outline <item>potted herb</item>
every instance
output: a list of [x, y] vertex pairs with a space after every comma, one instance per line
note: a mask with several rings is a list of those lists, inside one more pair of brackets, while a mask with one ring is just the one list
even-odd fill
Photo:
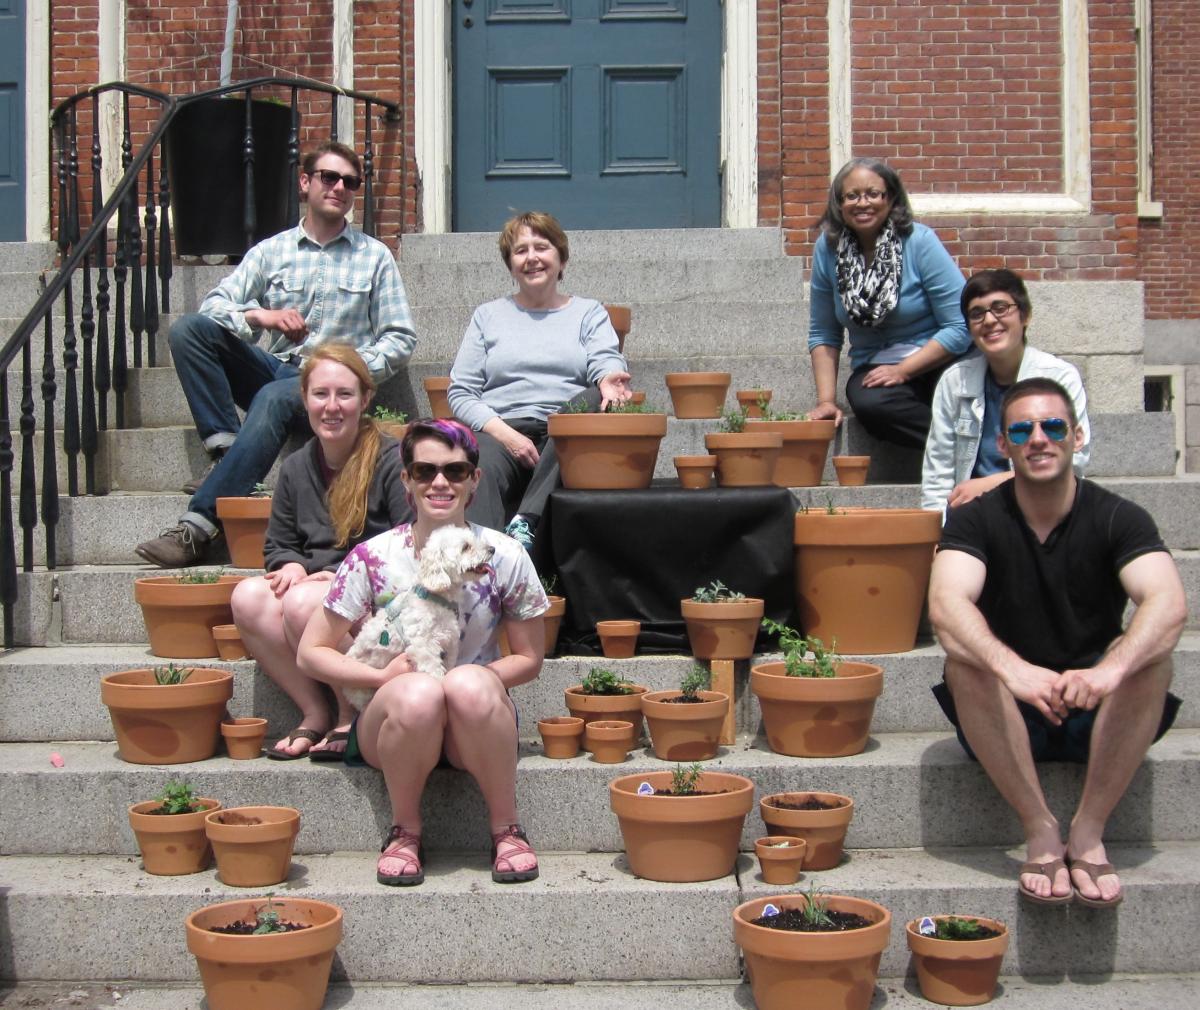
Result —
[[646, 405], [625, 404], [602, 413], [565, 411], [550, 415], [547, 420], [548, 431], [553, 440], [559, 461], [563, 487], [570, 489], [644, 489], [650, 487], [661, 442], [667, 431], [667, 416]]
[[850, 797], [826, 792], [789, 792], [769, 795], [760, 799], [760, 814], [769, 834], [799, 837], [805, 840], [806, 846], [804, 868], [815, 871], [831, 869], [842, 861], [846, 834], [853, 816], [854, 804]]
[[785, 660], [751, 666], [750, 688], [759, 701], [765, 735], [772, 750], [789, 756], [814, 757], [845, 756], [860, 753], [865, 747], [876, 700], [882, 692], [882, 668], [870, 663], [843, 661], [824, 646], [820, 639], [803, 636], [792, 628], [767, 618], [762, 626], [778, 637]]
[[217, 799], [198, 797], [190, 785], [182, 781], [169, 781], [157, 798], [129, 806], [129, 821], [142, 855], [144, 871], [156, 875], [181, 875], [204, 871], [210, 864], [213, 854], [205, 832], [204, 818], [207, 813], [221, 807]]
[[873, 998], [880, 958], [890, 939], [891, 915], [885, 907], [864, 899], [839, 895], [825, 895], [814, 891], [779, 895], [747, 901], [733, 911], [735, 941], [743, 950], [757, 1010], [791, 1010], [803, 1006], [852, 1010], [868, 1010]]
[[805, 839], [786, 835], [769, 835], [755, 840], [755, 852], [758, 860], [763, 881], [769, 884], [790, 886], [798, 880], [805, 857], [807, 844]]
[[915, 962], [922, 995], [930, 1002], [949, 1006], [974, 1006], [989, 1002], [994, 996], [1003, 957], [1008, 945], [1008, 932], [1004, 923], [994, 919], [940, 915], [911, 920], [906, 927], [907, 941]]
[[693, 761], [706, 760], [716, 756], [723, 725], [731, 700], [727, 694], [710, 690], [711, 673], [698, 663], [683, 677], [679, 690], [650, 692], [642, 696], [642, 712], [646, 719], [655, 755], [660, 759], [674, 761]]
[[295, 841], [300, 825], [300, 812], [294, 808], [270, 806], [243, 806], [213, 812], [205, 816], [206, 832], [215, 854], [219, 879], [226, 885], [242, 887], [269, 886], [283, 882], [288, 876]]
[[782, 436], [774, 431], [746, 429], [746, 408], [725, 411], [722, 415], [720, 431], [705, 435], [706, 450], [717, 457], [716, 471], [718, 485], [723, 486], [765, 486], [771, 484], [777, 458], [783, 443]]
[[324, 1003], [334, 952], [343, 935], [343, 913], [337, 906], [313, 899], [268, 897], [265, 904], [259, 899], [245, 899], [209, 905], [188, 915], [185, 925], [188, 950], [195, 956], [210, 1010], [319, 1010]]
[[215, 755], [220, 738], [219, 725], [233, 692], [233, 674], [226, 670], [203, 668], [180, 668], [171, 664], [166, 667], [126, 670], [101, 677], [101, 700], [108, 707], [116, 738], [119, 756], [125, 761], [141, 764], [173, 764], [204, 760]]
[[665, 374], [665, 381], [672, 400], [674, 416], [679, 419], [703, 419], [716, 418], [720, 416], [731, 380], [731, 374], [727, 372], [674, 372]]
[[585, 724], [597, 720], [621, 720], [631, 722], [634, 729], [633, 738], [635, 743], [641, 738], [642, 724], [641, 697], [648, 690], [643, 686], [635, 684], [609, 670], [601, 668], [592, 668], [580, 683], [567, 688], [564, 693], [566, 706], [571, 715], [582, 718]]
[[134, 585], [134, 598], [141, 608], [152, 654], [162, 658], [213, 658], [220, 654], [212, 631], [215, 626], [233, 623], [230, 601], [234, 587], [244, 577], [216, 572], [189, 570], [180, 575], [137, 578]]
[[781, 435], [782, 443], [772, 475], [772, 482], [779, 487], [800, 487], [821, 485], [828, 451], [836, 430], [835, 422], [831, 420], [810, 420], [806, 414], [772, 410], [764, 400], [759, 406], [759, 418], [749, 420], [746, 431], [773, 432]]
[[448, 399], [448, 389], [452, 379], [448, 376], [439, 376], [435, 377], [426, 377], [422, 382], [430, 404], [430, 415], [435, 418], [444, 419], [450, 419], [454, 416], [449, 406]]
[[397, 439], [403, 439], [407, 429], [408, 416], [404, 411], [394, 410], [382, 405], [376, 405], [370, 415], [381, 432]]
[[256, 485], [249, 496], [220, 497], [216, 499], [216, 509], [229, 549], [232, 564], [237, 568], [264, 569], [264, 543], [272, 505], [271, 489], [261, 482]]
[[681, 600], [681, 609], [693, 655], [698, 659], [747, 660], [753, 655], [757, 632], [764, 612], [764, 601], [760, 598], [748, 598], [742, 593], [731, 589], [718, 579], [706, 586], [697, 588], [691, 599]]
[[620, 777], [609, 783], [610, 805], [617, 816], [631, 870], [641, 878], [666, 882], [694, 882], [719, 878], [733, 872], [744, 822], [753, 802], [754, 782], [740, 775], [703, 770], [698, 763], [669, 772], [645, 772]]

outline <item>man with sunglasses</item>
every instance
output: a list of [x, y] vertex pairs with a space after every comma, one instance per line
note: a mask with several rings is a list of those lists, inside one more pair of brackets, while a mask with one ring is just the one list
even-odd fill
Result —
[[177, 524], [135, 549], [149, 563], [168, 569], [203, 563], [220, 533], [215, 504], [218, 497], [247, 495], [267, 474], [291, 432], [308, 430], [298, 376], [305, 357], [322, 343], [350, 343], [363, 358], [377, 386], [407, 364], [416, 340], [407, 299], [392, 250], [352, 227], [346, 220], [363, 179], [358, 154], [341, 143], [327, 142], [305, 155], [298, 185], [307, 205], [301, 223], [251, 247], [236, 270], [205, 297], [198, 313], [183, 316], [172, 325], [169, 338], [175, 368], [211, 465], [201, 478], [182, 487], [191, 497], [188, 509]]
[[[998, 447], [1013, 468], [1013, 479], [950, 512], [931, 576], [928, 613], [946, 654], [944, 681], [933, 690], [969, 755], [978, 760], [1021, 821], [1028, 849], [1018, 882], [1021, 895], [1036, 904], [1063, 904], [1073, 899], [1090, 907], [1112, 907], [1122, 899], [1121, 883], [1108, 858], [1102, 838], [1106, 823], [1152, 743], [1170, 728], [1180, 701], [1168, 692], [1172, 671], [1171, 656], [1186, 620], [1186, 598], [1174, 563], [1146, 510], [1074, 474], [1071, 457], [1083, 441], [1069, 393], [1050, 378], [1038, 377], [1016, 382], [1003, 397]], [[1082, 795], [1064, 840], [1042, 792], [1035, 761], [1070, 760], [1088, 764]], [[1137, 609], [1122, 631], [1123, 613], [1130, 599]]]

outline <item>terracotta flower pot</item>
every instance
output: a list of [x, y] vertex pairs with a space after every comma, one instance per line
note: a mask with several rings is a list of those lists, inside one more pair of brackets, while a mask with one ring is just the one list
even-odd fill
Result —
[[762, 417], [762, 410], [759, 406], [759, 401], [769, 404], [772, 397], [772, 391], [767, 389], [736, 390], [735, 396], [740, 406], [746, 408], [748, 418], [757, 419]]
[[568, 759], [576, 757], [580, 752], [585, 723], [581, 718], [572, 716], [560, 716], [539, 720], [538, 727], [542, 737], [544, 754], [547, 758], [558, 759]]
[[833, 420], [768, 420], [748, 423], [745, 430], [774, 432], [780, 435], [783, 441], [770, 481], [779, 487], [795, 487], [818, 486], [822, 482], [828, 450], [837, 428]]
[[266, 718], [244, 717], [222, 721], [220, 728], [228, 756], [235, 760], [245, 760], [258, 758], [262, 752], [262, 748], [266, 733], [267, 723]]
[[882, 667], [868, 663], [844, 661], [837, 665], [837, 677], [788, 677], [785, 662], [773, 662], [751, 666], [750, 688], [759, 700], [765, 734], [773, 752], [798, 757], [837, 757], [861, 753], [866, 745], [876, 700], [882, 692]]
[[194, 668], [186, 681], [176, 685], [158, 685], [151, 669], [128, 670], [106, 675], [101, 678], [101, 700], [109, 709], [120, 757], [127, 762], [142, 764], [174, 764], [204, 760], [215, 755], [220, 738], [219, 725], [233, 691], [233, 674], [225, 670]]
[[647, 693], [642, 698], [642, 712], [648, 726], [655, 755], [661, 760], [680, 761], [700, 761], [713, 758], [717, 754], [723, 723], [730, 704], [729, 696], [721, 692], [711, 691], [698, 691], [697, 695], [703, 701], [692, 703], [677, 703], [667, 700], [683, 695], [678, 689]]
[[843, 653], [872, 654], [910, 651], [914, 647], [935, 549], [941, 533], [941, 515], [938, 511], [913, 509], [849, 509], [832, 515], [816, 510], [796, 513], [794, 532], [797, 606], [801, 628]]
[[449, 376], [444, 377], [428, 377], [422, 380], [429, 401], [431, 416], [435, 418], [448, 419], [452, 418], [453, 414], [449, 406], [447, 393], [451, 380]]
[[[1000, 932], [998, 936], [976, 940], [947, 940], [919, 933], [919, 919], [907, 923], [906, 934], [909, 949], [913, 954], [922, 995], [932, 1003], [953, 1006], [974, 1006], [989, 1002], [994, 997], [1003, 957], [1008, 945], [1009, 935], [1005, 924], [997, 920], [972, 916], [959, 916], [977, 921], [981, 925]], [[935, 922], [949, 917], [933, 916]]]
[[[639, 685], [630, 685], [632, 693], [621, 695], [596, 695], [583, 693], [581, 683], [565, 689], [564, 695], [566, 706], [571, 715], [583, 719], [585, 724], [597, 720], [619, 720], [631, 722], [633, 729], [634, 747], [642, 736], [642, 724], [641, 697], [648, 691], [646, 687]], [[583, 748], [587, 749], [586, 737]]]
[[640, 622], [632, 620], [610, 620], [596, 622], [596, 629], [600, 638], [603, 655], [607, 658], [632, 658], [636, 652], [637, 638], [640, 631]]
[[381, 433], [392, 437], [398, 440], [402, 440], [408, 429], [408, 423], [404, 422], [375, 419], [375, 423]]
[[630, 402], [636, 405], [641, 405], [645, 403], [646, 399], [646, 395], [645, 391], [632, 391], [631, 393]]
[[667, 415], [658, 413], [637, 414], [559, 413], [547, 418], [548, 431], [554, 442], [559, 461], [563, 487], [570, 489], [644, 489], [649, 487], [653, 476], [660, 444], [667, 430]]
[[248, 659], [249, 655], [236, 624], [215, 625], [212, 630], [213, 637], [217, 646], [219, 658], [224, 661], [236, 661]]
[[[260, 887], [281, 883], [287, 878], [295, 841], [300, 825], [300, 811], [289, 807], [259, 806], [245, 806], [212, 813], [205, 818], [206, 831], [216, 858], [219, 879], [226, 885], [244, 887]], [[232, 816], [260, 819], [261, 823], [253, 824], [222, 823], [218, 818]]]
[[797, 883], [805, 857], [807, 842], [802, 838], [783, 835], [770, 835], [755, 840], [755, 852], [758, 860], [763, 881], [768, 884], [788, 886]]
[[671, 788], [672, 772], [642, 772], [620, 777], [609, 783], [610, 804], [618, 819], [630, 867], [637, 876], [661, 882], [696, 882], [724, 877], [733, 871], [744, 821], [753, 801], [754, 784], [747, 777], [708, 770], [701, 774], [698, 789], [711, 795], [679, 796], [638, 795], [638, 786], [645, 782], [655, 789]]
[[869, 466], [870, 456], [834, 456], [832, 461], [837, 475], [839, 485], [846, 486], [861, 486], [866, 484], [867, 474]]
[[142, 856], [145, 872], [155, 875], [182, 875], [200, 872], [208, 868], [212, 859], [212, 853], [205, 829], [205, 818], [207, 814], [220, 808], [220, 802], [211, 798], [198, 798], [204, 809], [188, 813], [163, 815], [149, 813], [162, 805], [158, 799], [133, 804], [129, 808], [129, 820]]
[[[847, 830], [853, 816], [854, 804], [850, 797], [825, 792], [797, 792], [773, 794], [760, 799], [760, 815], [770, 834], [803, 838], [806, 842], [804, 869], [816, 871], [830, 869], [841, 863]], [[806, 810], [785, 808], [777, 805], [779, 801], [798, 803], [814, 798], [824, 803], [837, 805], [829, 809]]]
[[689, 599], [681, 600], [681, 612], [684, 619], [691, 649], [695, 658], [733, 660], [748, 659], [753, 655], [756, 638], [764, 611], [764, 601], [760, 597], [711, 603], [704, 603]]
[[272, 499], [268, 497], [248, 497], [222, 497], [216, 499], [216, 511], [223, 528], [233, 566], [240, 568], [263, 569], [265, 565], [263, 552], [267, 527], [271, 513]]
[[[547, 597], [550, 607], [543, 616], [545, 654], [548, 658], [554, 654], [567, 600], [563, 597], [551, 595]], [[501, 654], [505, 656], [512, 654], [505, 630], [502, 626], [499, 631], [498, 642]]]
[[234, 623], [230, 603], [233, 589], [243, 576], [224, 575], [215, 583], [181, 583], [176, 576], [138, 578], [134, 585], [134, 599], [141, 607], [152, 654], [162, 658], [211, 658], [219, 655], [212, 629], [218, 625]]
[[703, 419], [720, 417], [731, 380], [731, 374], [726, 372], [680, 372], [665, 374], [666, 384], [672, 400], [674, 416], [679, 419]]
[[763, 431], [746, 431], [741, 433], [710, 433], [705, 436], [706, 450], [717, 457], [716, 473], [718, 485], [723, 487], [766, 486], [771, 484], [776, 462], [783, 443], [782, 436], [775, 432]]
[[623, 720], [594, 720], [584, 726], [584, 735], [587, 749], [592, 752], [593, 758], [597, 763], [612, 764], [625, 762], [629, 752], [635, 745], [634, 728], [631, 722]]
[[884, 907], [863, 899], [837, 895], [828, 896], [826, 906], [829, 910], [858, 914], [872, 921], [872, 925], [862, 929], [833, 932], [793, 932], [754, 925], [752, 920], [760, 917], [769, 902], [782, 910], [804, 906], [807, 899], [803, 894], [784, 894], [751, 900], [734, 909], [734, 940], [743, 950], [757, 1010], [793, 1010], [797, 1007], [837, 1008], [841, 1010], [867, 1010], [872, 1000], [882, 951], [887, 947], [890, 936], [891, 915]]
[[687, 455], [673, 457], [673, 461], [676, 468], [681, 489], [707, 489], [712, 487], [716, 463], [716, 457], [711, 455]]
[[319, 1010], [324, 1004], [334, 952], [342, 938], [343, 920], [341, 908], [325, 902], [300, 898], [272, 898], [282, 920], [307, 924], [311, 927], [293, 932], [258, 935], [231, 935], [209, 932], [209, 926], [224, 926], [236, 921], [252, 921], [267, 898], [238, 900], [211, 905], [190, 914], [185, 921], [188, 949], [196, 958], [209, 1010]]

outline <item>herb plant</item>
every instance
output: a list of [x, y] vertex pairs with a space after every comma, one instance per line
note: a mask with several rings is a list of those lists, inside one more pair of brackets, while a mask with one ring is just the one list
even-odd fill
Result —
[[408, 419], [408, 415], [403, 411], [395, 410], [381, 405], [377, 405], [372, 412], [370, 416], [376, 420], [380, 421], [396, 423], [405, 423]]
[[659, 413], [654, 407], [646, 403], [636, 404], [632, 400], [622, 403], [613, 403], [608, 406], [607, 413], [618, 414], [638, 414]]
[[190, 813], [198, 811], [203, 808], [191, 785], [182, 781], [174, 780], [168, 782], [165, 786], [162, 793], [156, 798], [163, 813], [169, 815]]
[[699, 664], [694, 664], [691, 669], [683, 678], [680, 685], [681, 694], [686, 698], [695, 699], [701, 690], [707, 690], [711, 682], [711, 675], [709, 670]]
[[287, 932], [286, 928], [280, 920], [280, 914], [273, 901], [273, 893], [269, 893], [267, 903], [256, 910], [256, 927], [251, 935], [261, 935], [274, 933]]
[[257, 482], [254, 486], [249, 497], [260, 498], [272, 498], [272, 490], [270, 486], [262, 482]]
[[976, 920], [950, 916], [937, 922], [937, 938], [948, 940], [974, 940], [986, 938], [991, 933]]
[[553, 595], [557, 586], [557, 575], [552, 574], [550, 575], [540, 575], [539, 578], [542, 585], [543, 589], [547, 596]]
[[813, 883], [804, 894], [805, 902], [802, 912], [805, 922], [814, 927], [825, 927], [835, 925], [826, 908], [828, 897]]
[[678, 796], [693, 795], [697, 793], [701, 776], [703, 772], [701, 763], [697, 762], [687, 766], [677, 766], [672, 772], [671, 794]]
[[721, 414], [720, 430], [724, 433], [740, 433], [744, 431], [748, 412], [747, 407], [742, 406], [737, 408], [728, 408]]
[[[831, 678], [836, 676], [836, 669], [840, 659], [832, 649], [827, 650], [819, 638], [807, 638], [799, 632], [786, 625], [765, 617], [761, 625], [770, 633], [778, 636], [780, 647], [784, 654], [786, 676]], [[809, 652], [813, 658], [808, 658]]]
[[164, 667], [156, 667], [153, 671], [156, 684], [166, 686], [179, 685], [186, 681], [192, 672], [192, 668], [177, 667], [172, 662]]
[[632, 693], [632, 684], [627, 678], [621, 677], [611, 671], [593, 667], [582, 680], [582, 693], [592, 695], [626, 695]]
[[745, 594], [731, 589], [720, 580], [715, 580], [705, 587], [699, 587], [695, 590], [692, 598], [693, 602], [704, 603], [731, 602], [745, 599]]
[[194, 571], [186, 571], [176, 576], [176, 582], [183, 584], [216, 584], [224, 573], [220, 570], [214, 572]]

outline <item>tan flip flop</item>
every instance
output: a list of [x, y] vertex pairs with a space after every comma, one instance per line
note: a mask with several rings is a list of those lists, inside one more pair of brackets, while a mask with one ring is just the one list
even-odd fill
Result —
[[[1067, 865], [1061, 857], [1044, 863], [1032, 862], [1026, 862], [1021, 865], [1019, 873], [1042, 875], [1051, 881], [1051, 887], [1058, 871], [1068, 869]], [[1043, 896], [1026, 888], [1019, 880], [1018, 889], [1021, 896], [1032, 903], [1044, 905], [1064, 905], [1070, 903], [1075, 892], [1072, 886], [1072, 892], [1065, 895], [1057, 895]]]
[[306, 727], [296, 727], [287, 736], [277, 741], [266, 750], [268, 758], [281, 761], [299, 760], [308, 756], [309, 750], [294, 754], [283, 752], [278, 749], [279, 743], [284, 743], [290, 746], [296, 739], [306, 739], [313, 745], [323, 738], [324, 734]]
[[[1085, 873], [1091, 880], [1093, 884], [1098, 887], [1097, 877], [1105, 875], [1116, 875], [1115, 867], [1107, 862], [1099, 864], [1080, 859], [1073, 859], [1067, 858], [1067, 868], [1072, 871], [1078, 869]], [[1077, 888], [1073, 888], [1075, 900], [1086, 907], [1101, 909], [1112, 908], [1118, 905], [1122, 902], [1124, 894], [1123, 889], [1115, 898], [1107, 900], [1090, 898], [1082, 894]]]

